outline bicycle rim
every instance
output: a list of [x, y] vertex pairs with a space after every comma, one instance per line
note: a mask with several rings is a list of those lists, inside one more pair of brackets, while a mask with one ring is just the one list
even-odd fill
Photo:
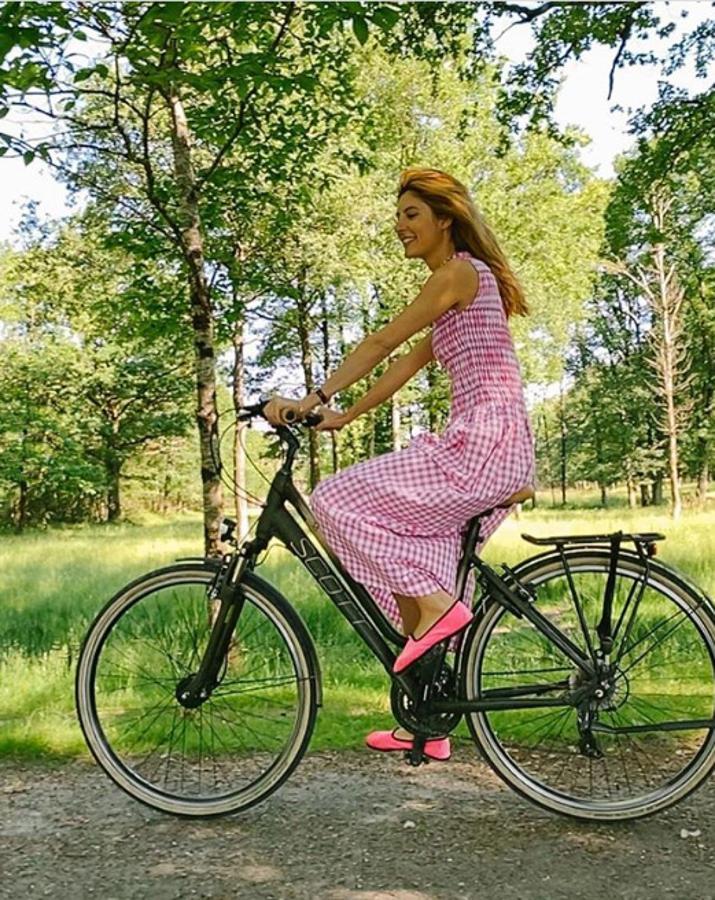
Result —
[[90, 629], [81, 653], [77, 673], [77, 709], [86, 740], [97, 761], [120, 787], [142, 802], [163, 811], [186, 816], [220, 815], [253, 806], [278, 788], [299, 761], [309, 741], [316, 714], [316, 685], [306, 645], [309, 639], [297, 616], [285, 602], [278, 603], [248, 578], [241, 586], [247, 598], [218, 682], [210, 697], [196, 709], [186, 709], [176, 700], [180, 682], [196, 671], [210, 630], [210, 608], [206, 594], [214, 573], [203, 568], [163, 570], [133, 584], [110, 601]]
[[[584, 753], [575, 709], [571, 706], [473, 713], [467, 717], [468, 725], [488, 761], [509, 785], [540, 806], [566, 815], [593, 820], [622, 820], [648, 815], [676, 803], [701, 784], [715, 765], [715, 732], [709, 728], [619, 733], [592, 732], [598, 755]], [[612, 692], [596, 705], [595, 723], [614, 728], [644, 726], [645, 730], [658, 723], [715, 717], [715, 629], [711, 615], [703, 608], [701, 598], [660, 571], [653, 573], [637, 603], [642, 563], [622, 557], [617, 569], [613, 622], [618, 628], [612, 659], [620, 655]], [[491, 605], [473, 631], [465, 654], [463, 690], [470, 701], [493, 689], [566, 683], [566, 687], [534, 692], [533, 696], [566, 697], [584, 681], [579, 669], [525, 619], [519, 619], [498, 605]], [[608, 570], [608, 554], [596, 552], [570, 553], [569, 566], [581, 602], [585, 627], [581, 622], [560, 560], [551, 558], [524, 572], [520, 580], [536, 589], [537, 607], [577, 645], [588, 653], [587, 632], [594, 647], [599, 645], [595, 631]]]

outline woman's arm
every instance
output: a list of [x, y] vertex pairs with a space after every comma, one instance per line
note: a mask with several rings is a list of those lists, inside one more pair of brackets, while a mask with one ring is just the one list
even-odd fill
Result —
[[[475, 296], [478, 289], [478, 274], [471, 263], [462, 259], [454, 259], [437, 268], [428, 279], [415, 300], [392, 321], [375, 333], [370, 335], [349, 354], [338, 369], [328, 377], [321, 387], [330, 396], [353, 384], [412, 336], [418, 333], [461, 300], [468, 300]], [[317, 394], [313, 391], [300, 402], [301, 412], [307, 412], [321, 402]], [[374, 387], [382, 383], [380, 378]]]
[[422, 368], [434, 358], [431, 345], [432, 337], [431, 332], [418, 343], [411, 351], [395, 360], [373, 385], [345, 414], [349, 421], [353, 420], [390, 397]]
[[[340, 365], [325, 381], [321, 387], [330, 398], [336, 393], [350, 386], [371, 371], [392, 352], [371, 334], [369, 335], [348, 354]], [[316, 392], [311, 392], [301, 401], [300, 406], [305, 413], [322, 402]]]

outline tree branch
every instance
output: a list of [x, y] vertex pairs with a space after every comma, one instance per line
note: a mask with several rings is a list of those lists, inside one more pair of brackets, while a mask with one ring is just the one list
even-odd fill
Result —
[[[247, 93], [240, 103], [238, 120], [237, 124], [205, 173], [197, 179], [197, 189], [201, 190], [202, 186], [210, 179], [238, 137], [244, 125], [244, 115], [249, 100], [258, 89], [257, 83]], [[275, 52], [288, 26], [289, 22], [295, 11], [295, 4], [289, 3], [287, 7], [286, 14], [278, 33], [270, 48], [270, 52]]]

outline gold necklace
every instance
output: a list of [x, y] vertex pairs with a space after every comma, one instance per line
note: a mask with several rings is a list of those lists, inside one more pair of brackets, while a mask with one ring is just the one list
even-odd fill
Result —
[[440, 263], [436, 268], [438, 268], [445, 264], [449, 261], [455, 257], [457, 251], [455, 250], [452, 255], [451, 255]]

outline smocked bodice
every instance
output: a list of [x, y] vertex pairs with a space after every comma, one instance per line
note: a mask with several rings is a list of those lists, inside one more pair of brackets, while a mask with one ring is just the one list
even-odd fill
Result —
[[448, 373], [452, 387], [452, 404], [450, 419], [471, 413], [475, 404], [490, 402], [512, 403], [525, 408], [523, 385], [520, 368], [496, 279], [487, 264], [471, 255], [468, 251], [457, 251], [456, 257], [469, 259], [479, 273], [479, 292], [463, 311], [453, 307], [434, 320], [432, 330], [432, 347], [435, 358]]

